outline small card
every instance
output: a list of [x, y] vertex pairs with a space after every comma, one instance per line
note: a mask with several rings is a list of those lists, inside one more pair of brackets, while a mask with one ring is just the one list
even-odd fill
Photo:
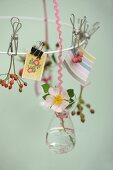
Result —
[[44, 52], [40, 58], [38, 58], [32, 54], [28, 53], [26, 57], [25, 63], [23, 71], [22, 78], [26, 78], [40, 81], [41, 80], [44, 69], [44, 67], [46, 59], [46, 55]]
[[81, 48], [80, 50], [83, 52], [82, 62], [78, 63], [73, 63], [72, 60], [73, 56], [74, 58], [72, 50], [69, 50], [67, 54], [67, 55], [64, 60], [64, 64], [70, 74], [78, 81], [83, 85], [85, 85], [87, 83], [87, 79], [88, 79], [90, 73], [93, 66], [94, 61], [95, 63], [96, 58], [91, 55], [87, 52]]

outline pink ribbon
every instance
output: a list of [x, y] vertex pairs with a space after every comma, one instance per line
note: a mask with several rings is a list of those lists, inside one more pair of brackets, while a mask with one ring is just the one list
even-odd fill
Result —
[[46, 83], [48, 83], [52, 78], [52, 76], [47, 77], [49, 78], [42, 78], [41, 80]]
[[57, 118], [64, 119], [62, 118], [67, 118], [69, 114], [69, 112], [61, 113], [56, 113], [58, 112], [55, 113]]
[[[47, 13], [46, 4], [46, 0], [43, 0], [43, 8], [44, 14], [45, 28], [45, 41], [48, 45], [48, 20]], [[35, 93], [38, 97], [39, 93], [38, 81], [35, 81], [34, 87]], [[45, 80], [46, 84], [47, 82], [48, 81], [50, 80]]]
[[58, 61], [59, 59], [58, 65], [59, 69], [58, 70], [58, 81], [59, 93], [61, 93], [63, 89], [62, 84], [63, 83], [62, 78], [63, 74], [62, 76], [62, 62], [63, 64], [62, 59], [62, 34], [60, 20], [58, 7], [58, 3], [57, 0], [53, 0], [54, 4], [55, 15], [56, 19], [57, 30], [59, 37], [59, 52]]
[[47, 11], [46, 4], [46, 0], [43, 0], [43, 8], [44, 14], [45, 28], [45, 41], [48, 45], [48, 22]]

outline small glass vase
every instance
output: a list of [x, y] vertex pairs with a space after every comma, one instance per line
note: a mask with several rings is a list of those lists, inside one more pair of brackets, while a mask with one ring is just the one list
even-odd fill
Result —
[[75, 133], [74, 129], [73, 124], [70, 117], [69, 112], [65, 111], [61, 113], [58, 113], [56, 111], [49, 125], [48, 130], [46, 134], [46, 144], [48, 145], [49, 149], [59, 154], [61, 154], [69, 152], [74, 148], [76, 140], [75, 139]]

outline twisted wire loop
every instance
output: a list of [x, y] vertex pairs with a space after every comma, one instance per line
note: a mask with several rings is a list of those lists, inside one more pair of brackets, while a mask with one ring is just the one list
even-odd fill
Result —
[[62, 69], [62, 62], [63, 64], [62, 57], [62, 34], [60, 20], [58, 7], [58, 3], [57, 0], [53, 0], [54, 4], [55, 15], [56, 19], [57, 30], [59, 35], [59, 50], [58, 61], [59, 59], [58, 64], [58, 83], [59, 93], [61, 93], [63, 89], [62, 84], [63, 83], [62, 76], [63, 78]]
[[[19, 19], [16, 17], [12, 17], [10, 21], [12, 26], [13, 32], [13, 34], [11, 36], [11, 40], [9, 44], [8, 51], [7, 49], [7, 54], [10, 56], [16, 56], [17, 55], [18, 45], [18, 37], [17, 33], [20, 29], [22, 26], [22, 24], [21, 24]], [[13, 55], [12, 53], [13, 51]]]

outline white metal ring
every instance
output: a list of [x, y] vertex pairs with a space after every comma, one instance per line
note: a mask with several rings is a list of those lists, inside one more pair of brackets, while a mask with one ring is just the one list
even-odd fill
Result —
[[[21, 16], [15, 16], [22, 20], [28, 20], [37, 21], [44, 22], [45, 19], [43, 18], [37, 17], [33, 17], [25, 16], [27, 17]], [[4, 19], [8, 20], [12, 18], [14, 16], [0, 16], [0, 20], [6, 20]], [[74, 48], [77, 48], [77, 46], [73, 47], [75, 46], [70, 46], [72, 47], [64, 48], [63, 47], [62, 52], [70, 50]], [[49, 51], [43, 52], [47, 54], [58, 53], [59, 51], [59, 50], [55, 50], [53, 51]], [[71, 27], [71, 25], [67, 23], [61, 21], [61, 25], [65, 25], [66, 26]], [[23, 52], [18, 52], [17, 55], [24, 55], [27, 53]], [[86, 41], [84, 40], [78, 45], [80, 46], [84, 45]], [[48, 22], [53, 23], [55, 23], [55, 20], [53, 20], [49, 19]], [[7, 54], [7, 52], [0, 51], [0, 54]], [[9, 54], [13, 54], [15, 53], [11, 53]]]

